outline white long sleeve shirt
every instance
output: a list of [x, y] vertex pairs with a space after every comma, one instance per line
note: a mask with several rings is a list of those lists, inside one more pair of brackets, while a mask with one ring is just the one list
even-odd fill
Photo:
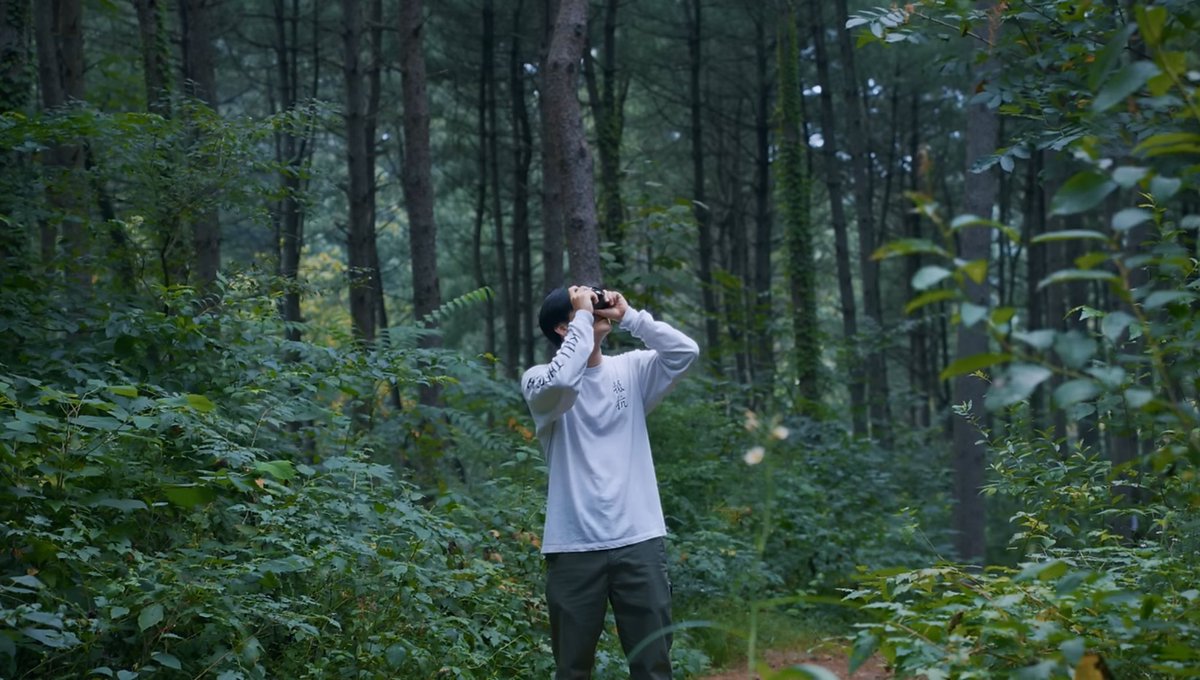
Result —
[[530, 368], [522, 378], [523, 393], [530, 408], [549, 469], [547, 508], [542, 553], [577, 552], [615, 548], [666, 535], [645, 417], [677, 383], [698, 356], [698, 345], [689, 337], [644, 311], [628, 309], [620, 325], [649, 348], [606, 357], [596, 367], [586, 367], [594, 346], [593, 313], [577, 310], [560, 348], [549, 363]]

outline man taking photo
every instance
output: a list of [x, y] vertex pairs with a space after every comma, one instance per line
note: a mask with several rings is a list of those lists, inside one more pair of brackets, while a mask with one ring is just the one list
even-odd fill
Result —
[[[523, 394], [533, 416], [549, 471], [547, 510], [542, 546], [547, 565], [547, 596], [557, 680], [589, 679], [608, 604], [612, 604], [621, 642], [633, 680], [669, 680], [672, 675], [670, 659], [671, 634], [660, 632], [671, 625], [670, 592], [664, 541], [666, 533], [645, 418], [681, 378], [699, 355], [694, 340], [643, 310], [631, 309], [620, 292], [579, 285], [551, 291], [539, 311], [539, 327], [558, 349], [549, 363], [530, 368], [522, 378]], [[646, 349], [604, 357], [601, 344], [615, 323], [645, 344]], [[629, 654], [651, 638], [635, 656]]]

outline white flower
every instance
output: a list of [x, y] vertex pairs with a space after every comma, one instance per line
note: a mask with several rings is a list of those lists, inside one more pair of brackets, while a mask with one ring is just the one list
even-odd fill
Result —
[[777, 440], [784, 440], [788, 438], [790, 434], [789, 428], [780, 425], [773, 428], [771, 434], [772, 437]]
[[745, 429], [751, 432], [755, 431], [759, 426], [758, 416], [753, 411], [747, 410], [745, 413]]
[[748, 465], [756, 465], [762, 462], [765, 454], [765, 449], [761, 446], [756, 446], [746, 451], [743, 457], [744, 462]]

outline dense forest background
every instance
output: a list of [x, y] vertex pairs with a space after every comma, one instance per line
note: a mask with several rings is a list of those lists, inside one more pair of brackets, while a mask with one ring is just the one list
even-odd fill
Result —
[[[671, 541], [679, 677], [735, 664], [774, 677], [827, 677], [819, 667], [767, 670], [762, 651], [832, 641], [855, 668], [873, 655], [900, 676], [1193, 677], [1200, 666], [1199, 330], [1200, 9], [1192, 2], [930, 0], [894, 7], [846, 0], [340, 0], [0, 0], [0, 677], [544, 678], [552, 667], [541, 592], [544, 465], [515, 377], [548, 355], [533, 318], [545, 291], [572, 282], [611, 286], [699, 340], [703, 363], [652, 416], [651, 431]], [[610, 625], [597, 660], [597, 677], [622, 677], [624, 663]]]

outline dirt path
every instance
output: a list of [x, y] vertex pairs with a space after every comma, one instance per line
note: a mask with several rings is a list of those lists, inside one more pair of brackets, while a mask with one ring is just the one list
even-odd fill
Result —
[[[852, 675], [848, 674], [848, 658], [846, 654], [837, 651], [799, 652], [783, 652], [769, 651], [764, 654], [768, 665], [774, 670], [801, 663], [819, 665], [831, 671], [839, 678], [857, 680], [889, 680], [893, 677], [884, 667], [882, 660], [877, 657], [871, 658]], [[752, 677], [744, 670], [727, 671], [701, 677], [697, 680], [748, 680]]]

